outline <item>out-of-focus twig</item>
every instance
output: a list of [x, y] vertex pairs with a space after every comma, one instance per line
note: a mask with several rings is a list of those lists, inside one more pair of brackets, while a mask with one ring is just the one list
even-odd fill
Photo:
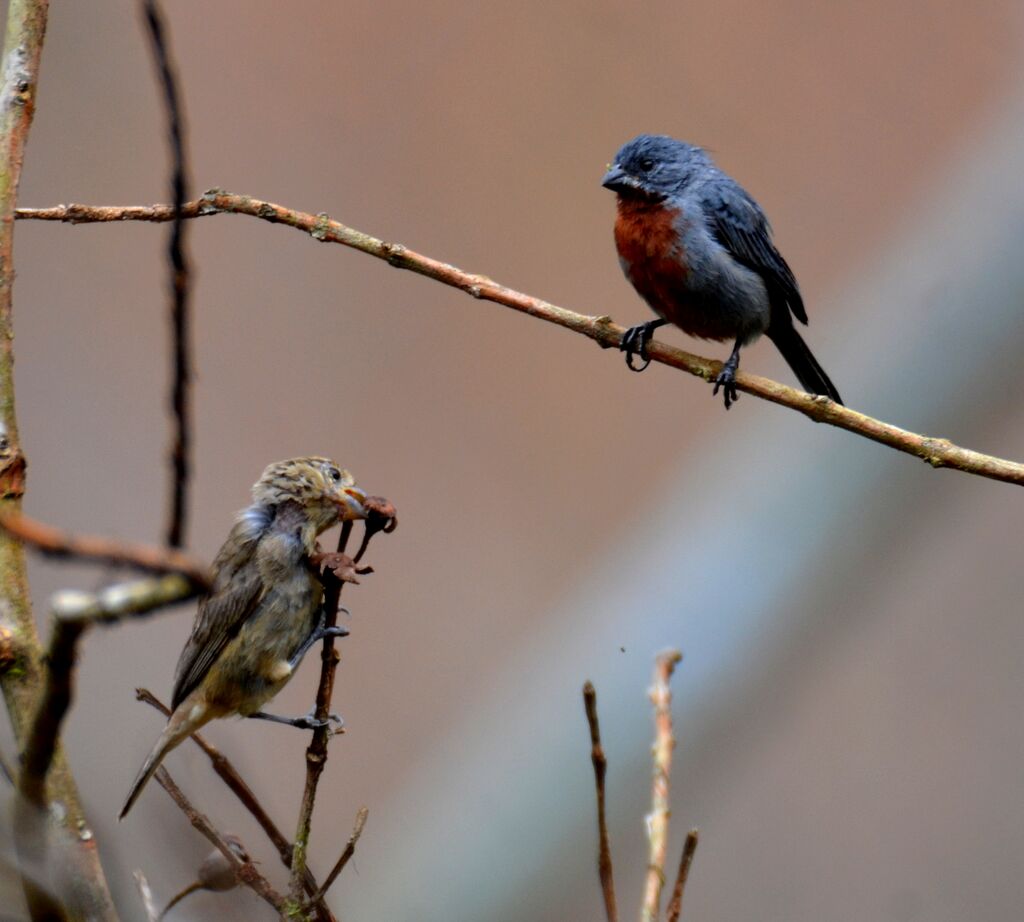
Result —
[[146, 572], [180, 574], [200, 589], [208, 589], [210, 584], [209, 570], [193, 558], [177, 550], [121, 542], [101, 536], [72, 534], [21, 514], [11, 512], [0, 516], [0, 528], [37, 551], [49, 556], [131, 567]]
[[357, 813], [352, 832], [344, 850], [325, 880], [323, 885], [310, 902], [314, 904], [323, 900], [328, 891], [354, 854], [356, 846], [362, 833], [368, 817], [368, 810], [365, 806], [360, 808]]
[[660, 915], [660, 898], [665, 879], [664, 871], [667, 847], [670, 810], [669, 805], [669, 784], [673, 751], [675, 746], [672, 725], [670, 680], [675, 667], [681, 659], [681, 654], [675, 650], [661, 652], [656, 658], [652, 684], [649, 694], [655, 713], [655, 738], [652, 750], [652, 809], [646, 820], [649, 843], [649, 859], [640, 917], [641, 922], [657, 922]]
[[[65, 590], [55, 595], [52, 604], [55, 616], [51, 639], [45, 661], [44, 682], [23, 749], [17, 786], [25, 805], [43, 812], [48, 805], [47, 780], [57, 750], [61, 727], [70, 706], [74, 689], [73, 674], [79, 638], [90, 625], [149, 613], [159, 608], [182, 601], [195, 595], [196, 591], [191, 582], [177, 573], [115, 585], [95, 594]], [[38, 815], [34, 810], [18, 809], [16, 817], [19, 844], [33, 853], [25, 858], [44, 866], [47, 837], [38, 827]]]
[[239, 880], [272, 906], [282, 916], [286, 910], [285, 899], [259, 872], [251, 861], [241, 862], [229, 841], [217, 831], [207, 817], [196, 809], [175, 783], [165, 768], [161, 766], [154, 776], [159, 784], [164, 788], [195, 829], [216, 847], [235, 870]]
[[[261, 827], [277, 851], [282, 862], [288, 868], [292, 867], [293, 847], [274, 822], [250, 787], [227, 757], [198, 733], [193, 733], [191, 739], [210, 759], [213, 769], [250, 813]], [[304, 878], [304, 889], [309, 896], [317, 915], [318, 922], [334, 922], [334, 917], [324, 901], [314, 898], [321, 888], [311, 870], [307, 866]], [[150, 705], [169, 718], [171, 711], [147, 689], [137, 688], [135, 698]]]
[[691, 864], [698, 844], [699, 836], [699, 831], [695, 828], [689, 831], [685, 841], [671, 898], [666, 911], [666, 922], [677, 922], [681, 914], [683, 895]]
[[[173, 574], [109, 587], [97, 594], [64, 591], [55, 595], [53, 603], [55, 617], [46, 662], [43, 685], [23, 749], [17, 787], [25, 807], [16, 811], [17, 840], [26, 862], [45, 866], [45, 851], [48, 838], [40, 827], [39, 816], [43, 816], [48, 805], [47, 780], [57, 750], [61, 727], [71, 703], [74, 688], [73, 675], [79, 638], [91, 624], [143, 614], [195, 595], [193, 584], [178, 574]], [[46, 902], [49, 906], [43, 911], [33, 913], [43, 918], [54, 911], [52, 899], [34, 890], [29, 896], [30, 903]]]
[[172, 162], [171, 183], [173, 222], [168, 248], [171, 278], [172, 375], [171, 406], [175, 422], [171, 453], [172, 480], [167, 545], [177, 548], [183, 546], [186, 523], [191, 449], [191, 409], [189, 399], [191, 368], [189, 321], [190, 270], [185, 247], [186, 225], [181, 211], [186, 199], [189, 172], [186, 151], [184, 117], [175, 69], [171, 60], [166, 24], [157, 0], [141, 0], [152, 51], [164, 97]]
[[588, 680], [583, 687], [584, 705], [589, 728], [592, 747], [591, 754], [594, 772], [597, 803], [599, 843], [598, 866], [607, 922], [617, 922], [618, 916], [613, 876], [613, 870], [605, 807], [605, 780], [607, 763], [601, 742], [597, 708], [596, 692], [592, 683]]
[[[474, 298], [489, 301], [546, 321], [591, 338], [604, 348], [620, 348], [626, 329], [605, 316], [583, 315], [502, 285], [483, 275], [469, 273], [440, 260], [413, 251], [400, 244], [387, 242], [347, 226], [322, 214], [316, 215], [213, 188], [200, 199], [183, 205], [181, 217], [192, 218], [221, 213], [240, 214], [295, 228], [322, 242], [341, 244], [470, 294]], [[814, 421], [828, 424], [916, 457], [935, 468], [949, 468], [1008, 483], [1024, 486], [1024, 465], [964, 448], [945, 438], [932, 437], [909, 431], [840, 405], [824, 397], [812, 395], [760, 376], [740, 371], [735, 378], [738, 390], [799, 412]], [[164, 222], [174, 220], [177, 211], [171, 206], [91, 206], [72, 204], [40, 209], [17, 209], [16, 218], [77, 223], [132, 221]], [[653, 340], [648, 349], [651, 360], [713, 382], [722, 369], [722, 362], [701, 357]]]
[[[314, 716], [324, 724], [315, 731], [306, 752], [306, 778], [294, 842], [293, 861], [291, 870], [290, 897], [296, 904], [301, 901], [313, 811], [318, 784], [327, 760], [327, 747], [330, 734], [328, 723], [336, 668], [340, 657], [334, 645], [334, 637], [328, 636], [323, 642], [321, 675], [317, 691]], [[393, 504], [380, 497], [368, 497], [364, 504], [368, 514], [364, 522], [365, 533], [361, 546], [354, 559], [357, 564], [367, 549], [371, 537], [378, 532], [390, 533], [397, 526], [397, 517]], [[343, 581], [328, 566], [322, 573], [324, 588], [323, 605], [328, 628], [335, 626]], [[343, 523], [337, 552], [344, 555], [351, 532], [352, 521]]]
[[141, 870], [136, 869], [133, 874], [146, 915], [147, 922], [158, 922], [160, 915], [156, 907], [152, 892], [147, 879]]

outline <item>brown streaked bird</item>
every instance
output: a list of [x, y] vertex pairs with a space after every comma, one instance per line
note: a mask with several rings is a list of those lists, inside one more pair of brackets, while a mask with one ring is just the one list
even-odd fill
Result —
[[309, 717], [291, 719], [263, 713], [261, 708], [287, 684], [308, 648], [325, 636], [346, 634], [344, 627], [325, 628], [321, 608], [323, 590], [315, 565], [320, 559], [316, 541], [318, 534], [339, 522], [365, 518], [365, 493], [356, 486], [351, 475], [327, 458], [307, 456], [269, 465], [253, 488], [253, 504], [242, 511], [214, 561], [212, 591], [200, 602], [193, 626], [176, 668], [171, 717], [132, 785], [119, 817], [123, 818], [169, 751], [212, 719], [235, 715], [273, 720], [309, 729], [318, 725]]

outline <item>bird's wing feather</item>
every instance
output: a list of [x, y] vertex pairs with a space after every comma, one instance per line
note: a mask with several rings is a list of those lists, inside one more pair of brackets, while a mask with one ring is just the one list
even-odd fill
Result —
[[720, 244], [741, 264], [761, 276], [767, 286], [774, 307], [778, 301], [784, 303], [802, 323], [807, 324], [807, 316], [796, 280], [789, 266], [771, 241], [769, 224], [760, 207], [743, 189], [725, 176], [718, 181], [706, 184], [701, 190], [702, 205], [709, 220], [710, 229]]
[[235, 636], [265, 595], [266, 587], [255, 566], [238, 568], [224, 584], [200, 602], [193, 630], [181, 654], [176, 671], [172, 703], [174, 708], [197, 687], [229, 641]]

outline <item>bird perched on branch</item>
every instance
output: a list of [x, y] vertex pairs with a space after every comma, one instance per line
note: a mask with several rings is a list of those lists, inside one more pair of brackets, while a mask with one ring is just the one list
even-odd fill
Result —
[[310, 717], [290, 719], [262, 713], [261, 708], [287, 683], [310, 646], [325, 636], [342, 636], [348, 632], [342, 627], [324, 628], [319, 564], [337, 565], [336, 556], [319, 554], [316, 536], [338, 522], [366, 518], [365, 493], [355, 485], [352, 476], [327, 458], [307, 457], [268, 465], [253, 489], [253, 504], [243, 510], [215, 559], [212, 592], [200, 602], [191, 633], [180, 656], [175, 675], [171, 717], [133, 783], [119, 817], [123, 818], [168, 752], [210, 720], [231, 715], [269, 719], [306, 728], [320, 725]]
[[[715, 381], [714, 394], [723, 389], [726, 409], [738, 398], [735, 381], [741, 349], [763, 334], [774, 342], [806, 390], [842, 403], [838, 392], [793, 325], [793, 318], [808, 323], [804, 305], [793, 273], [772, 242], [769, 223], [757, 202], [733, 179], [718, 169], [703, 149], [666, 136], [640, 135], [622, 146], [603, 179], [603, 186], [617, 193], [615, 241], [625, 277], [660, 318], [628, 329], [621, 345], [630, 369], [641, 372], [648, 363], [647, 346], [656, 328], [670, 322], [692, 336], [718, 341], [734, 340], [733, 350]], [[638, 354], [645, 364], [633, 366], [633, 356]]]

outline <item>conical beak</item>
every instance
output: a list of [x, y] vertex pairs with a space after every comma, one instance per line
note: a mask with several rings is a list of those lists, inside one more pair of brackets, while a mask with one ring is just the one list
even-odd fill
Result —
[[344, 487], [337, 492], [341, 521], [365, 519], [367, 514], [364, 504], [367, 497], [366, 493], [355, 485]]
[[624, 171], [618, 164], [614, 164], [605, 175], [602, 180], [602, 186], [617, 193], [620, 193], [640, 190], [640, 185], [637, 180]]

